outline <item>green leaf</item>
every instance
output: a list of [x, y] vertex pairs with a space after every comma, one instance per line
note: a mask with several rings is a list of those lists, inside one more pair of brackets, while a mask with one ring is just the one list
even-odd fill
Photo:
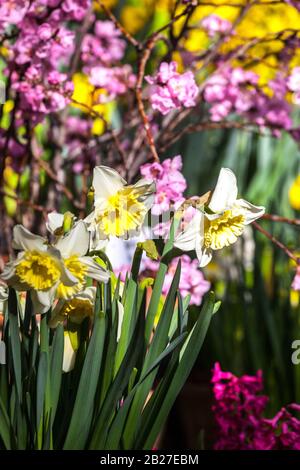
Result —
[[131, 278], [129, 278], [127, 286], [124, 307], [124, 313], [122, 325], [121, 334], [118, 344], [115, 361], [114, 376], [116, 374], [124, 357], [126, 350], [131, 339], [132, 334], [135, 324], [137, 313], [137, 285], [135, 281]]
[[96, 419], [89, 448], [96, 450], [103, 449], [106, 441], [109, 426], [111, 421], [111, 417], [114, 413], [116, 407], [124, 391], [128, 385], [133, 368], [135, 367], [138, 360], [143, 355], [144, 343], [143, 333], [145, 322], [143, 310], [140, 310], [137, 323], [126, 353], [117, 373], [108, 391], [98, 417]]
[[147, 345], [150, 339], [154, 323], [155, 317], [157, 313], [158, 309], [164, 281], [168, 266], [166, 258], [168, 254], [172, 249], [175, 235], [180, 223], [180, 218], [175, 215], [172, 221], [170, 230], [169, 237], [164, 247], [162, 257], [157, 274], [155, 280], [151, 297], [147, 313], [146, 323], [145, 338]]
[[[169, 340], [168, 336], [171, 320], [174, 313], [174, 310], [176, 298], [176, 292], [179, 284], [181, 268], [181, 264], [179, 260], [176, 271], [161, 314], [156, 330], [144, 362], [141, 374], [142, 377], [153, 363], [165, 349]], [[136, 436], [139, 432], [139, 422], [142, 410], [155, 378], [156, 370], [153, 370], [151, 374], [149, 374], [147, 378], [139, 388], [134, 398], [126, 424], [125, 435], [126, 448], [130, 449], [132, 446]]]
[[90, 429], [93, 413], [95, 395], [99, 378], [105, 334], [105, 317], [103, 312], [100, 312], [99, 316], [96, 315], [94, 327], [86, 355], [81, 375], [75, 402], [70, 424], [63, 448], [69, 450], [83, 449], [85, 445]]
[[64, 349], [64, 330], [63, 325], [59, 324], [55, 330], [54, 339], [51, 347], [50, 360], [50, 376], [51, 398], [51, 415], [53, 422], [55, 417], [57, 407], [60, 391], [62, 376], [62, 369]]
[[8, 305], [9, 328], [10, 344], [11, 348], [12, 356], [13, 367], [17, 390], [18, 398], [19, 401], [22, 402], [22, 387], [21, 354], [21, 350], [19, 329], [18, 320], [18, 309], [19, 311], [17, 296], [15, 290], [10, 288], [9, 290]]
[[214, 294], [211, 292], [202, 309], [199, 317], [182, 347], [179, 357], [179, 363], [171, 363], [162, 380], [160, 385], [154, 393], [146, 406], [142, 416], [143, 422], [143, 426], [139, 434], [135, 443], [135, 448], [151, 449], [170, 411], [177, 396], [188, 377], [197, 358], [203, 343], [213, 314], [214, 304]]
[[36, 405], [36, 418], [37, 440], [37, 448], [40, 449], [42, 448], [43, 437], [44, 415], [44, 409], [46, 389], [47, 384], [48, 372], [48, 356], [45, 351], [41, 353], [39, 363], [37, 376]]
[[11, 431], [11, 427], [9, 417], [8, 415], [5, 407], [0, 396], [0, 436], [3, 442], [6, 449], [7, 450], [11, 450], [11, 437], [10, 439]]

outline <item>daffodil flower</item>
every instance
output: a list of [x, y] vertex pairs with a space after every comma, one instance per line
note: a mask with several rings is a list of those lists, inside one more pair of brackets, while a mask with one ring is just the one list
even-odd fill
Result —
[[95, 301], [96, 297], [96, 287], [92, 286], [89, 286], [69, 300], [60, 299], [54, 309], [49, 324], [50, 328], [55, 328], [59, 323], [64, 321], [68, 317], [70, 317], [70, 320], [75, 323], [81, 323], [85, 317], [92, 317], [94, 310]]
[[237, 238], [243, 233], [245, 226], [251, 223], [263, 215], [265, 211], [264, 207], [254, 205], [243, 199], [237, 199], [238, 191], [236, 178], [233, 172], [227, 168], [222, 168], [219, 175], [216, 187], [212, 193], [208, 205], [204, 209], [197, 210], [196, 214], [192, 220], [187, 226], [175, 239], [174, 245], [184, 251], [190, 251], [195, 249], [200, 263], [200, 268], [205, 266], [211, 261], [213, 250], [219, 250], [236, 242]]
[[16, 259], [7, 263], [1, 277], [10, 285], [20, 291], [30, 291], [35, 313], [45, 313], [52, 306], [55, 296], [66, 299], [71, 298], [84, 289], [86, 276], [91, 277], [101, 282], [108, 282], [109, 274], [90, 257], [86, 255], [89, 245], [89, 233], [84, 222], [80, 220], [66, 236], [58, 238], [54, 244], [50, 245], [45, 238], [33, 234], [21, 225], [14, 226], [13, 245], [16, 250], [21, 250]]
[[6, 303], [8, 299], [8, 290], [6, 286], [0, 285], [0, 314], [3, 313], [4, 313]]
[[153, 181], [142, 179], [133, 185], [127, 185], [126, 181], [120, 176], [118, 172], [110, 168], [103, 166], [99, 166], [94, 169], [92, 186], [94, 190], [94, 210], [85, 220], [93, 236], [94, 242], [94, 249], [101, 249], [103, 246], [103, 241], [108, 240], [110, 236], [114, 236], [127, 239], [138, 234], [144, 221], [145, 217], [153, 202], [155, 189], [155, 185]]

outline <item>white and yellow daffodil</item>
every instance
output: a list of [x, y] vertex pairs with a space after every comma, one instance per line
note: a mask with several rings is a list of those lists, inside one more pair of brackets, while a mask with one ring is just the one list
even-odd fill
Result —
[[101, 282], [108, 282], [109, 275], [92, 257], [86, 256], [89, 246], [89, 235], [85, 222], [79, 221], [66, 236], [58, 238], [54, 244], [50, 245], [45, 238], [33, 234], [21, 225], [14, 226], [13, 245], [16, 250], [21, 250], [16, 259], [7, 263], [1, 277], [10, 285], [20, 291], [30, 291], [34, 309], [38, 313], [45, 313], [52, 305], [55, 297], [69, 299], [84, 289], [86, 276], [88, 276]]
[[187, 226], [175, 239], [175, 246], [184, 251], [188, 251], [195, 250], [201, 267], [205, 266], [211, 261], [213, 250], [219, 250], [236, 242], [237, 238], [243, 233], [245, 226], [253, 222], [264, 214], [265, 208], [260, 206], [256, 206], [242, 199], [237, 199], [238, 191], [236, 177], [230, 169], [226, 168], [222, 168], [219, 175], [216, 187], [212, 193], [207, 207], [199, 208], [191, 222]]
[[8, 290], [6, 286], [0, 285], [0, 314], [3, 313], [4, 313], [6, 303], [8, 299]]
[[92, 186], [94, 191], [94, 210], [85, 220], [93, 236], [95, 249], [103, 248], [103, 241], [107, 240], [110, 236], [114, 236], [127, 239], [133, 236], [137, 236], [144, 221], [145, 217], [153, 202], [155, 189], [155, 182], [143, 178], [133, 185], [127, 185], [126, 181], [113, 169], [103, 166], [99, 166], [94, 169]]
[[52, 235], [57, 236], [61, 236], [66, 233], [70, 231], [74, 224], [76, 217], [70, 212], [68, 211], [63, 214], [62, 213], [54, 212], [49, 213], [47, 217], [46, 228]]
[[87, 287], [81, 292], [68, 300], [60, 299], [52, 312], [52, 316], [48, 326], [55, 328], [59, 323], [64, 321], [68, 316], [73, 323], [81, 323], [84, 318], [93, 316], [95, 302], [96, 296], [96, 287], [92, 286]]

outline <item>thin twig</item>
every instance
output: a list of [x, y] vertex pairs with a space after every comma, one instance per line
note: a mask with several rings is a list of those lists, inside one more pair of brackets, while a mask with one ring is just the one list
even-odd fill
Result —
[[273, 214], [265, 214], [261, 217], [264, 219], [269, 220], [275, 222], [280, 222], [285, 223], [291, 225], [300, 226], [300, 219], [293, 219], [277, 215]]
[[98, 0], [96, 0], [97, 4], [103, 9], [105, 13], [114, 24], [115, 26], [122, 34], [128, 41], [130, 43], [137, 49], [139, 50], [141, 47], [140, 43], [126, 30], [111, 11], [102, 1]]
[[146, 65], [157, 39], [156, 35], [152, 35], [146, 46], [139, 59], [138, 76], [135, 90], [138, 107], [139, 112], [143, 122], [143, 126], [145, 130], [148, 142], [154, 161], [159, 162], [159, 157], [156, 149], [152, 132], [148, 117], [146, 113], [142, 97], [142, 83], [144, 78]]
[[256, 222], [255, 221], [251, 224], [265, 236], [273, 243], [284, 252], [287, 256], [298, 264], [300, 263], [300, 258], [299, 258], [292, 253], [286, 245], [278, 240], [273, 235], [263, 228]]

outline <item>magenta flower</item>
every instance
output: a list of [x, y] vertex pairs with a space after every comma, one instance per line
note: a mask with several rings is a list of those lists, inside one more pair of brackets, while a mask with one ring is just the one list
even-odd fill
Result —
[[[166, 274], [162, 290], [162, 295], [167, 295], [172, 283], [179, 259], [181, 262], [181, 274], [179, 284], [179, 291], [182, 296], [185, 297], [189, 294], [191, 297], [190, 304], [199, 306], [202, 302], [203, 297], [209, 290], [211, 285], [210, 282], [205, 279], [203, 273], [199, 268], [199, 264], [196, 259], [192, 260], [188, 255], [184, 255], [179, 258], [174, 258], [170, 264]], [[145, 258], [141, 275], [141, 277], [155, 277], [159, 267], [159, 263], [148, 258]]]
[[0, 11], [0, 30], [10, 24], [16, 24], [20, 23], [23, 19], [28, 9], [30, 3], [29, 0], [1, 0]]
[[182, 159], [180, 155], [167, 159], [160, 163], [155, 162], [150, 164], [143, 164], [140, 169], [141, 175], [148, 179], [154, 180], [156, 184], [156, 191], [154, 203], [152, 207], [152, 213], [155, 215], [159, 215], [173, 208], [177, 208], [184, 200], [183, 194], [187, 186], [186, 181], [181, 172], [182, 166]]
[[93, 65], [106, 64], [111, 64], [118, 61], [123, 58], [125, 50], [126, 44], [124, 40], [120, 38], [120, 32], [111, 21], [96, 21], [94, 29], [94, 34], [88, 34], [84, 37], [82, 47], [82, 59], [85, 64]]
[[233, 68], [229, 66], [223, 66], [208, 79], [204, 91], [204, 99], [212, 105], [209, 110], [212, 121], [220, 121], [224, 119], [231, 113], [236, 113], [244, 117], [249, 121], [261, 127], [270, 127], [275, 136], [280, 135], [280, 129], [290, 130], [292, 125], [291, 112], [291, 108], [286, 99], [286, 95], [288, 87], [284, 76], [279, 75], [273, 80], [268, 83], [273, 92], [272, 96], [266, 94], [257, 86], [259, 77], [256, 73], [239, 68]]
[[288, 79], [287, 83], [289, 90], [293, 92], [293, 96], [295, 104], [300, 105], [300, 67], [295, 67], [292, 71], [292, 72]]
[[153, 76], [149, 76], [145, 77], [146, 81], [151, 85], [150, 90], [150, 101], [153, 109], [157, 110], [164, 115], [173, 109], [179, 109], [182, 107], [192, 107], [196, 105], [196, 101], [199, 91], [194, 78], [193, 73], [189, 71], [182, 74], [177, 73], [177, 66], [176, 62], [167, 63], [163, 62], [160, 66], [157, 74]]
[[291, 288], [296, 291], [300, 291], [300, 266], [297, 266], [297, 268], [296, 273], [292, 282]]
[[289, 411], [300, 412], [299, 404], [292, 404], [280, 410], [271, 420], [264, 417], [268, 397], [260, 394], [263, 388], [262, 372], [258, 371], [256, 375], [252, 376], [244, 375], [238, 378], [230, 372], [223, 372], [217, 362], [214, 366], [212, 380], [215, 402], [213, 409], [218, 428], [218, 438], [214, 449], [221, 450], [266, 450], [287, 449], [300, 450], [300, 421]]
[[210, 37], [214, 37], [217, 34], [226, 34], [230, 32], [232, 27], [232, 23], [229, 21], [218, 16], [219, 15], [211, 14], [203, 19], [201, 23], [203, 28], [205, 29]]

